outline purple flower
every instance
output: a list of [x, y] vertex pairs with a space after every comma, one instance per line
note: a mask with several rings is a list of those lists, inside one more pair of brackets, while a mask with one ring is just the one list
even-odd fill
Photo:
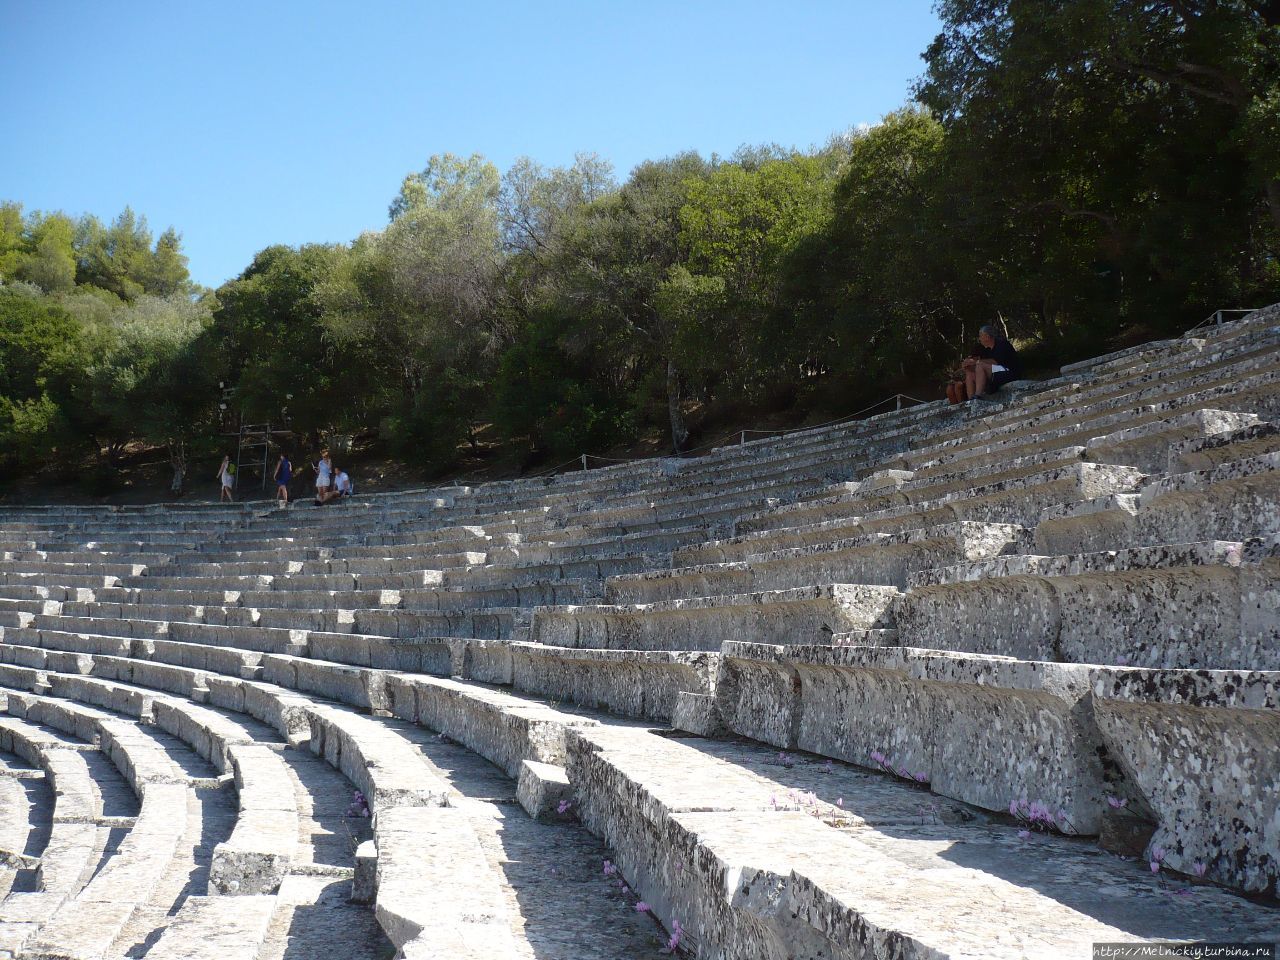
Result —
[[1027, 830], [1023, 829], [1018, 832], [1019, 839], [1024, 840], [1028, 840], [1031, 836], [1031, 832]]
[[872, 761], [878, 764], [884, 764], [886, 760], [885, 755], [879, 751], [874, 751], [869, 755]]
[[573, 804], [573, 800], [566, 799], [559, 802], [557, 809], [559, 814], [562, 815], [566, 814]]
[[649, 912], [651, 908], [647, 902], [641, 900], [636, 903], [634, 908], [636, 912], [645, 913]]
[[914, 778], [917, 782], [924, 783], [928, 782], [927, 774], [924, 772], [917, 772], [914, 776]]
[[1196, 861], [1193, 865], [1193, 871], [1198, 878], [1204, 878], [1207, 869], [1207, 865], [1200, 861]]
[[605, 876], [613, 876], [616, 872], [616, 868], [610, 860], [607, 859], [603, 861], [603, 872]]
[[1010, 802], [1009, 809], [1010, 816], [1018, 816], [1019, 812], [1020, 803], [1016, 798]]
[[673, 919], [672, 924], [672, 932], [667, 944], [667, 951], [674, 953], [678, 947], [683, 937], [684, 930], [678, 919]]
[[1161, 866], [1160, 862], [1156, 860], [1152, 860], [1149, 865], [1152, 873], [1157, 874], [1160, 872]]
[[1127, 806], [1129, 800], [1110, 795], [1109, 795], [1106, 798], [1108, 805], [1113, 809], [1122, 809]]

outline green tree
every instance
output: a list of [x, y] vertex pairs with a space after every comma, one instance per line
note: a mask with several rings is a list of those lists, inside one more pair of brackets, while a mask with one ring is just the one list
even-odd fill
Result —
[[9, 469], [19, 464], [29, 467], [49, 456], [59, 444], [74, 441], [68, 419], [83, 403], [80, 374], [88, 362], [88, 345], [76, 320], [33, 289], [16, 285], [0, 289], [0, 459]]
[[1275, 4], [1205, 0], [1158, 2], [1091, 0], [1069, 4], [948, 0], [939, 6], [944, 29], [928, 50], [920, 97], [937, 115], [948, 132], [949, 176], [970, 198], [963, 236], [1002, 268], [993, 294], [1002, 311], [1053, 338], [1071, 327], [1098, 338], [1132, 317], [1160, 317], [1177, 326], [1213, 307], [1275, 290], [1280, 216], [1280, 183], [1273, 144], [1277, 84], [1280, 80], [1280, 35]]

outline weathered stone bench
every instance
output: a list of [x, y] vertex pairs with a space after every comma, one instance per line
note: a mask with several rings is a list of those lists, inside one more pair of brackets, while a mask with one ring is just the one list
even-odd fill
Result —
[[898, 591], [890, 587], [855, 584], [832, 584], [746, 594], [690, 598], [645, 604], [554, 607], [534, 608], [531, 640], [553, 646], [580, 648], [657, 650], [717, 650], [724, 641], [748, 638], [764, 642], [811, 643], [824, 632], [837, 633], [888, 626], [887, 612]]
[[1280, 669], [1275, 643], [1280, 621], [1273, 616], [1279, 596], [1275, 574], [1262, 562], [1244, 562], [1241, 543], [1213, 541], [1079, 555], [1002, 557], [953, 567], [915, 572], [896, 609], [896, 622], [903, 645], [1012, 656], [1024, 659], [1177, 668]]

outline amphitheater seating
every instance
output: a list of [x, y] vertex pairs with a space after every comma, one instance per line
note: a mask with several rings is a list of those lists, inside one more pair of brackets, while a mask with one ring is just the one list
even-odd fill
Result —
[[1280, 659], [1280, 305], [1205, 331], [1068, 366], [1052, 381], [1012, 385], [1003, 401], [971, 409], [935, 404], [716, 449], [698, 459], [645, 461], [561, 476], [371, 496], [324, 508], [183, 503], [142, 507], [0, 507], [0, 958], [325, 956], [340, 930], [344, 957], [653, 957], [674, 945], [691, 957], [742, 958], [1076, 957], [1094, 941], [1280, 941]]

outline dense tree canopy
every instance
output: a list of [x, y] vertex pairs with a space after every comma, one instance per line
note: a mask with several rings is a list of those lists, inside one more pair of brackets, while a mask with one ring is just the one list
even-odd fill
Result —
[[692, 153], [641, 163], [620, 183], [608, 163], [589, 153], [558, 169], [521, 158], [503, 174], [481, 156], [434, 155], [392, 196], [386, 228], [339, 245], [270, 246], [216, 293], [192, 286], [177, 232], [153, 237], [144, 219], [127, 208], [110, 223], [0, 204], [0, 451], [8, 469], [92, 455], [109, 464], [132, 441], [167, 445], [173, 456], [216, 437], [220, 381], [233, 387], [233, 410], [252, 420], [288, 421], [303, 440], [361, 432], [420, 469], [445, 469], [495, 438], [544, 457], [598, 451], [662, 433], [676, 450], [690, 446], [700, 410], [846, 410], [937, 374], [968, 344], [979, 324], [996, 320], [1048, 362], [1105, 349], [1119, 337], [1175, 332], [1218, 308], [1280, 300], [1280, 3], [1239, 0], [946, 0], [911, 103], [874, 125], [802, 152], [768, 144], [709, 159]]

